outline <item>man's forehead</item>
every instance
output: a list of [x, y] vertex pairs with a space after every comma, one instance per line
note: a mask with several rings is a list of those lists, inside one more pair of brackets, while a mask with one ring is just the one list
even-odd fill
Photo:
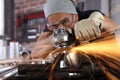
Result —
[[49, 23], [59, 22], [60, 21], [66, 17], [69, 17], [71, 15], [68, 13], [57, 13], [53, 14], [49, 16], [48, 17], [47, 19]]

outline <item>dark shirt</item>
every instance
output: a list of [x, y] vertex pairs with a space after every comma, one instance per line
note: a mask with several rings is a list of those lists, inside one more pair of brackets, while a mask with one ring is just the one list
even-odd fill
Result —
[[104, 15], [101, 11], [97, 10], [92, 10], [80, 11], [78, 8], [77, 13], [78, 11], [79, 20], [80, 22], [80, 20], [88, 18], [91, 14], [92, 13], [96, 11], [97, 11], [103, 14]]

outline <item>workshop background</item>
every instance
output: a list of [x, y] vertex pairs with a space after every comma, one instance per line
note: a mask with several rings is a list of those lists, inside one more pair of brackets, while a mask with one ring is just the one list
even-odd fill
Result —
[[[11, 55], [8, 55], [11, 50], [10, 51], [11, 44], [13, 44], [17, 42], [17, 45], [22, 46], [22, 49], [19, 50], [24, 50], [31, 51], [32, 47], [33, 47], [36, 40], [40, 35], [44, 29], [46, 22], [43, 10], [43, 4], [39, 4], [41, 3], [41, 0], [3, 0], [5, 3], [5, 27], [4, 31], [5, 30], [3, 35], [7, 38], [5, 40], [5, 44], [2, 46], [6, 45], [4, 46], [8, 46], [4, 48], [6, 49], [2, 49], [2, 47], [0, 50], [5, 50], [5, 56], [6, 54], [8, 58]], [[75, 0], [79, 3], [78, 4], [79, 7], [82, 11], [92, 9], [96, 9], [101, 11], [105, 14], [109, 16], [120, 26], [120, 8], [119, 10], [120, 4], [120, 0]], [[15, 55], [14, 57], [19, 56], [19, 52], [18, 50], [18, 54], [17, 56], [15, 51], [14, 53]], [[0, 53], [1, 56], [4, 53]], [[3, 57], [0, 59], [4, 59]], [[12, 51], [11, 53], [13, 53]], [[13, 57], [13, 55], [11, 56]]]

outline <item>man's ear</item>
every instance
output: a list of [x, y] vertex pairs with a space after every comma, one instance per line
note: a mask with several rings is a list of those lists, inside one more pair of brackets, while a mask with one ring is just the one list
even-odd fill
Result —
[[75, 23], [78, 22], [78, 14], [76, 14], [75, 13], [74, 18]]

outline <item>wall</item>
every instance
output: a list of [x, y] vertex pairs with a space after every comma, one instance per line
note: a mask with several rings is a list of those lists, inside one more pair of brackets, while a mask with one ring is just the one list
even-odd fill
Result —
[[120, 28], [120, 0], [111, 0], [111, 5], [110, 3], [111, 7], [111, 13], [110, 11], [112, 19], [114, 19], [119, 26]]
[[101, 0], [101, 11], [105, 14], [110, 16], [110, 12], [108, 11], [110, 11], [110, 7], [109, 2], [110, 4], [109, 0]]
[[42, 10], [43, 6], [44, 5], [40, 5], [41, 1], [42, 0], [14, 0], [15, 4], [15, 14], [20, 14], [33, 12], [37, 11]]
[[85, 3], [84, 10], [88, 10], [93, 9], [101, 10], [101, 0], [85, 0]]

